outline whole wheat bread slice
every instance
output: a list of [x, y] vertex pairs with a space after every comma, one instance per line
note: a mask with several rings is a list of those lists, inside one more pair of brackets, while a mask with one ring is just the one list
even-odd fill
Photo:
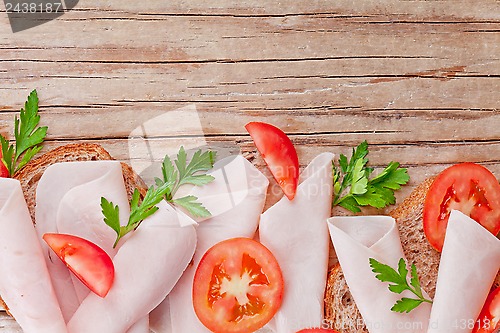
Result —
[[[396, 220], [399, 231], [403, 249], [408, 262], [416, 265], [422, 287], [427, 292], [431, 298], [434, 298], [440, 257], [440, 253], [433, 248], [427, 240], [423, 228], [422, 217], [425, 198], [434, 178], [429, 178], [416, 187], [410, 195], [389, 214]], [[367, 327], [362, 323], [362, 317], [350, 292], [339, 264], [330, 270], [325, 293], [325, 319], [341, 333], [368, 333]], [[493, 287], [500, 285], [500, 272], [497, 276]]]
[[[82, 143], [75, 143], [62, 146], [54, 149], [46, 153], [31, 161], [12, 177], [19, 180], [24, 194], [33, 223], [36, 223], [35, 218], [36, 190], [38, 182], [45, 171], [50, 165], [62, 162], [85, 161], [108, 160], [113, 160], [110, 154], [101, 146], [96, 144]], [[131, 199], [132, 194], [137, 187], [140, 192], [143, 197], [147, 191], [147, 187], [143, 180], [135, 173], [129, 165], [121, 162], [123, 176], [129, 200]], [[7, 311], [8, 307], [0, 297], [0, 304], [2, 304]]]

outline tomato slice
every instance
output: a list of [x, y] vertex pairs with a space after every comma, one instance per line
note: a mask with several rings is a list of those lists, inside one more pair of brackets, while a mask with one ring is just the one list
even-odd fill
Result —
[[114, 266], [112, 261], [108, 254], [102, 249], [93, 243], [85, 239], [73, 235], [63, 234], [46, 233], [42, 237], [49, 246], [66, 265], [78, 278], [84, 284], [93, 292], [102, 297], [106, 296], [112, 285], [114, 278]]
[[338, 331], [332, 329], [316, 328], [312, 328], [308, 329], [303, 329], [295, 333], [338, 333]]
[[9, 173], [7, 168], [3, 162], [2, 157], [3, 157], [1, 149], [0, 150], [0, 178], [7, 178], [9, 177]]
[[490, 293], [480, 314], [473, 330], [472, 333], [488, 333], [499, 332], [500, 328], [500, 286]]
[[291, 200], [294, 198], [298, 184], [299, 172], [299, 165], [297, 153], [291, 141], [283, 131], [272, 125], [260, 122], [250, 122], [245, 127], [252, 138], [257, 148], [270, 170], [273, 176], [280, 186], [287, 198]]
[[438, 175], [428, 191], [425, 201], [423, 215], [423, 225], [426, 236], [430, 243], [436, 250], [441, 251], [443, 246], [449, 216], [452, 209], [459, 210], [478, 222], [496, 236], [500, 231], [500, 184], [493, 174], [483, 166], [472, 163], [461, 163], [448, 168]]
[[275, 258], [267, 248], [255, 240], [247, 238], [234, 238], [217, 243], [205, 253], [198, 266], [195, 274], [193, 286], [193, 303], [195, 312], [201, 322], [212, 332], [223, 333], [246, 333], [253, 332], [264, 326], [274, 315], [281, 305], [284, 285], [282, 274], [279, 266]]

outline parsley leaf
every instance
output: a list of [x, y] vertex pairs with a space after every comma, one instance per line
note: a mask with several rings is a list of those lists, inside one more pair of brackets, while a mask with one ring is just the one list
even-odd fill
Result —
[[198, 217], [202, 218], [209, 217], [211, 216], [210, 212], [199, 202], [197, 202], [197, 198], [194, 196], [190, 195], [178, 199], [174, 199], [172, 202], [177, 205], [182, 207], [188, 211], [194, 217]]
[[199, 149], [194, 153], [189, 163], [187, 161], [187, 154], [182, 146], [178, 153], [175, 161], [173, 161], [166, 155], [162, 165], [162, 171], [163, 179], [155, 178], [155, 182], [157, 186], [165, 186], [168, 188], [164, 199], [175, 205], [182, 207], [193, 217], [211, 217], [210, 213], [198, 200], [195, 196], [187, 196], [173, 200], [174, 195], [180, 187], [185, 184], [191, 184], [197, 186], [205, 185], [214, 180], [214, 177], [203, 173], [211, 169], [215, 163], [216, 152], [210, 151], [203, 152]]
[[199, 150], [195, 152], [189, 163], [187, 161], [187, 155], [183, 147], [181, 147], [174, 162], [166, 155], [162, 165], [162, 173], [163, 179], [155, 178], [155, 182], [158, 187], [150, 187], [147, 192], [141, 203], [140, 200], [140, 192], [136, 189], [133, 194], [130, 203], [130, 214], [128, 222], [126, 226], [121, 226], [119, 219], [119, 207], [103, 197], [101, 199], [101, 207], [104, 218], [104, 222], [116, 232], [117, 236], [114, 246], [115, 247], [121, 238], [138, 227], [144, 220], [155, 213], [158, 209], [157, 204], [164, 199], [173, 204], [184, 208], [192, 217], [211, 217], [210, 213], [198, 200], [195, 196], [189, 195], [181, 198], [173, 199], [175, 194], [181, 185], [190, 184], [197, 186], [205, 185], [214, 180], [213, 176], [200, 173], [209, 170], [213, 167], [216, 153], [211, 151], [203, 152]]
[[38, 114], [38, 98], [36, 90], [33, 90], [28, 97], [24, 107], [20, 111], [20, 118], [15, 117], [14, 122], [14, 131], [15, 143], [10, 145], [7, 139], [0, 135], [0, 140], [2, 152], [2, 157], [1, 161], [6, 167], [11, 177], [31, 160], [42, 148], [42, 144], [46, 135], [47, 127], [38, 127], [40, 117]]
[[382, 208], [395, 203], [394, 191], [399, 189], [408, 182], [409, 176], [406, 168], [399, 168], [400, 164], [397, 162], [390, 162], [388, 166], [377, 176], [370, 178], [374, 170], [367, 166], [368, 145], [367, 141], [363, 141], [356, 149], [353, 149], [351, 157], [349, 160], [345, 155], [341, 154], [339, 160], [339, 169], [333, 164], [334, 195], [333, 206], [338, 205], [347, 209], [355, 213], [361, 212], [360, 206], [371, 206], [377, 208]]
[[140, 192], [136, 188], [133, 194], [130, 203], [130, 214], [128, 222], [126, 226], [121, 226], [119, 219], [119, 207], [110, 202], [105, 198], [101, 196], [101, 205], [102, 213], [104, 216], [104, 222], [109, 226], [117, 233], [117, 237], [113, 246], [115, 248], [121, 238], [138, 227], [146, 218], [154, 214], [159, 209], [156, 206], [164, 197], [168, 189], [166, 185], [158, 188], [150, 187], [143, 199], [139, 204], [140, 198]]
[[376, 274], [375, 277], [382, 282], [390, 282], [388, 289], [394, 293], [401, 294], [403, 291], [408, 290], [418, 297], [416, 298], [410, 298], [404, 297], [397, 301], [391, 309], [391, 311], [402, 313], [408, 313], [423, 303], [432, 303], [432, 300], [426, 299], [423, 295], [417, 273], [416, 266], [412, 263], [411, 270], [411, 278], [409, 284], [407, 279], [408, 271], [406, 264], [403, 258], [400, 259], [398, 263], [398, 267], [397, 271], [389, 266], [381, 263], [371, 257], [369, 260], [372, 271]]

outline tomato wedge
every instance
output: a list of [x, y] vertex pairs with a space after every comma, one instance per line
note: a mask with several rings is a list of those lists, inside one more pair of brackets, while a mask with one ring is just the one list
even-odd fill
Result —
[[477, 321], [472, 333], [488, 333], [499, 332], [500, 326], [500, 286], [490, 293], [480, 314]]
[[295, 333], [338, 333], [338, 331], [332, 329], [316, 328], [312, 328], [308, 329], [303, 329]]
[[217, 243], [205, 253], [198, 266], [195, 274], [193, 286], [193, 303], [195, 312], [201, 322], [212, 332], [223, 333], [248, 333], [253, 332], [264, 326], [274, 315], [281, 305], [284, 285], [282, 274], [279, 266], [275, 258], [269, 250], [257, 241], [247, 238], [234, 238]]
[[4, 163], [3, 164], [2, 157], [3, 157], [1, 149], [0, 150], [0, 178], [7, 178], [9, 177], [9, 173], [7, 168]]
[[472, 163], [461, 163], [448, 168], [438, 175], [428, 191], [425, 201], [423, 215], [423, 225], [426, 236], [430, 243], [436, 250], [441, 251], [443, 246], [449, 216], [452, 209], [459, 210], [478, 222], [496, 236], [500, 231], [500, 184], [493, 174], [483, 166]]
[[261, 122], [250, 122], [245, 127], [252, 138], [257, 148], [270, 170], [272, 174], [289, 200], [294, 198], [298, 184], [299, 172], [299, 165], [297, 153], [291, 141], [283, 131], [272, 125]]
[[112, 261], [108, 254], [102, 249], [93, 243], [85, 239], [73, 235], [63, 234], [45, 233], [43, 238], [48, 245], [75, 275], [93, 292], [102, 297], [106, 296], [112, 285], [114, 278], [114, 266]]

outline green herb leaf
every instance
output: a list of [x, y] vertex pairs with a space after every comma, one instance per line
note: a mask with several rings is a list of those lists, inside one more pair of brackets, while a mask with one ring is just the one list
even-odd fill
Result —
[[182, 206], [192, 217], [211, 217], [210, 212], [199, 202], [197, 198], [193, 196], [189, 196], [173, 200], [173, 198], [181, 185], [190, 184], [197, 186], [203, 186], [213, 181], [215, 177], [203, 173], [212, 168], [215, 162], [216, 152], [210, 151], [203, 152], [199, 149], [194, 153], [188, 164], [188, 157], [184, 147], [180, 147], [176, 160], [172, 162], [167, 155], [163, 161], [162, 170], [163, 179], [156, 178], [155, 183], [159, 186], [167, 186], [168, 189], [164, 198], [172, 204]]
[[340, 206], [351, 211], [352, 212], [357, 213], [361, 212], [361, 209], [360, 209], [358, 204], [354, 198], [353, 196], [344, 196], [337, 204]]
[[201, 204], [195, 196], [188, 196], [177, 199], [172, 199], [181, 185], [190, 184], [197, 186], [205, 185], [214, 180], [211, 175], [199, 174], [212, 168], [215, 160], [215, 152], [208, 151], [202, 153], [201, 150], [196, 151], [188, 165], [187, 160], [187, 155], [183, 147], [181, 147], [174, 162], [166, 155], [162, 164], [162, 173], [163, 179], [155, 178], [156, 188], [152, 186], [148, 190], [142, 201], [140, 199], [140, 192], [136, 189], [133, 194], [130, 203], [130, 214], [128, 222], [126, 226], [121, 226], [119, 222], [118, 207], [104, 198], [101, 198], [101, 206], [104, 217], [104, 222], [109, 226], [117, 233], [117, 238], [114, 245], [115, 247], [121, 238], [138, 227], [146, 219], [158, 210], [157, 204], [164, 199], [173, 204], [184, 208], [191, 216], [204, 218], [211, 216], [210, 212]]
[[40, 151], [47, 132], [47, 127], [38, 127], [40, 117], [38, 114], [38, 98], [36, 90], [33, 90], [28, 97], [24, 107], [20, 112], [20, 118], [15, 117], [14, 122], [14, 131], [15, 143], [11, 144], [2, 136], [0, 136], [2, 152], [2, 161], [6, 167], [11, 177], [24, 166]]
[[391, 311], [395, 312], [404, 313], [408, 313], [410, 312], [424, 302], [423, 300], [419, 299], [405, 298], [401, 298], [403, 299], [398, 300], [391, 309]]
[[159, 209], [156, 206], [164, 197], [168, 189], [167, 186], [162, 186], [157, 188], [151, 187], [148, 190], [141, 203], [140, 200], [140, 192], [136, 188], [133, 194], [130, 203], [130, 214], [128, 222], [126, 226], [121, 226], [119, 220], [119, 208], [113, 204], [113, 203], [102, 197], [101, 202], [102, 213], [104, 216], [104, 222], [109, 226], [117, 233], [117, 237], [113, 246], [115, 248], [121, 238], [138, 227], [142, 221], [155, 213]]
[[120, 230], [119, 211], [119, 207], [117, 204], [116, 206], [111, 202], [109, 202], [106, 198], [102, 197], [101, 198], [101, 205], [102, 212], [104, 216], [104, 222], [114, 230], [117, 234], [118, 235], [120, 235]]
[[407, 280], [408, 272], [406, 264], [403, 258], [399, 259], [397, 271], [388, 265], [380, 263], [376, 259], [370, 258], [369, 262], [373, 272], [375, 273], [375, 277], [382, 282], [389, 282], [388, 288], [391, 292], [399, 294], [406, 290], [408, 290], [418, 297], [416, 298], [410, 298], [404, 297], [397, 301], [391, 309], [393, 312], [408, 313], [424, 302], [431, 303], [433, 302], [423, 296], [415, 265], [412, 265], [411, 270], [411, 279], [409, 285]]
[[199, 202], [196, 200], [198, 200], [195, 196], [189, 195], [191, 196], [187, 196], [177, 199], [173, 199], [173, 203], [184, 208], [191, 216], [196, 217], [203, 218], [210, 217], [211, 215], [209, 211]]
[[350, 159], [341, 154], [339, 160], [340, 169], [333, 165], [334, 198], [333, 206], [338, 205], [356, 213], [361, 211], [359, 207], [366, 206], [371, 206], [379, 209], [395, 203], [394, 191], [398, 189], [409, 181], [409, 176], [406, 169], [399, 168], [399, 163], [395, 162], [390, 162], [388, 166], [378, 175], [370, 179], [374, 169], [367, 166], [368, 145], [366, 140], [353, 150]]

